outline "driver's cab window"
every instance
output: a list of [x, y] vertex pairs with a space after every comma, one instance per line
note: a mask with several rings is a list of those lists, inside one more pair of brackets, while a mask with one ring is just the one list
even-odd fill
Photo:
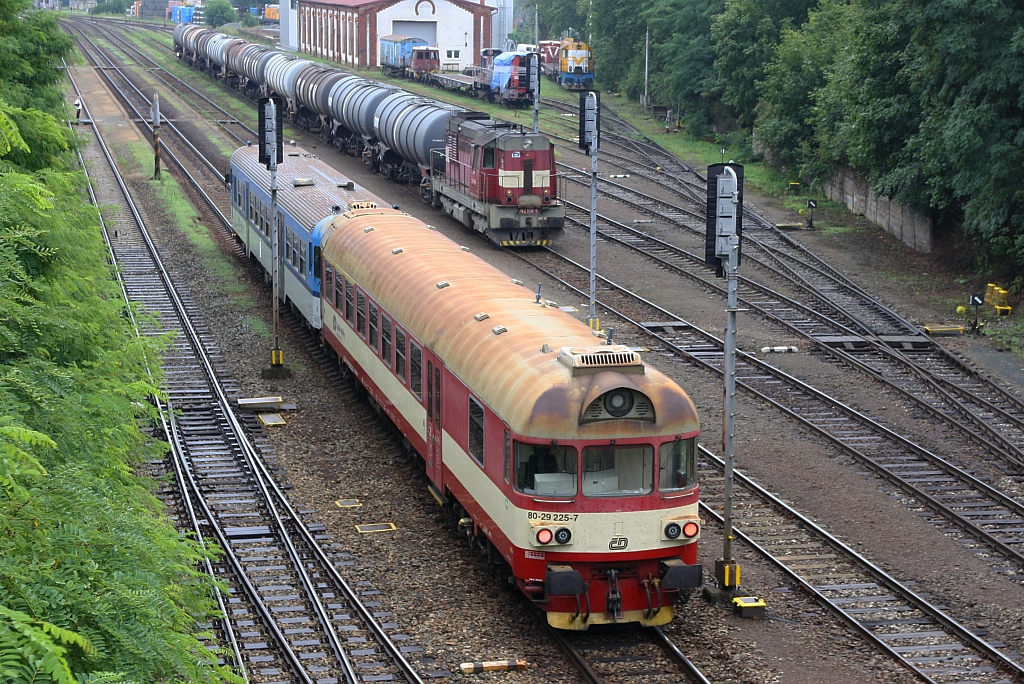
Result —
[[659, 488], [661, 492], [682, 490], [697, 485], [697, 479], [696, 438], [674, 440], [663, 444], [659, 447]]
[[484, 147], [483, 162], [483, 169], [493, 169], [495, 166], [495, 147]]
[[538, 445], [515, 442], [515, 488], [522, 493], [543, 496], [574, 496], [577, 491], [577, 450], [573, 447], [565, 447], [558, 445]]

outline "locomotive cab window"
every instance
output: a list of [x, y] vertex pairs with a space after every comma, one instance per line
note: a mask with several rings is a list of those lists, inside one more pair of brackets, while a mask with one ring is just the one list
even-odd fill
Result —
[[553, 496], [574, 496], [577, 492], [577, 465], [578, 455], [575, 448], [551, 444], [540, 445], [514, 442], [515, 462], [515, 489], [526, 494]]
[[618, 446], [610, 444], [605, 446], [590, 446], [585, 448], [583, 452], [584, 472], [583, 477], [583, 493], [587, 496], [613, 496], [649, 494], [653, 488], [653, 447], [649, 445], [628, 445]]
[[469, 397], [469, 451], [474, 460], [482, 467], [484, 466], [484, 409], [473, 397]]
[[484, 148], [483, 159], [483, 169], [491, 169], [495, 168], [495, 149], [492, 145]]
[[659, 447], [659, 490], [663, 492], [677, 491], [695, 486], [697, 482], [696, 438], [674, 440], [663, 444]]

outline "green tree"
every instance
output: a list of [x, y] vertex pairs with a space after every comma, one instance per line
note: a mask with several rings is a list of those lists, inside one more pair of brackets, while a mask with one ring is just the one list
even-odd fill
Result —
[[[819, 8], [811, 12], [807, 23], [798, 30], [784, 30], [772, 62], [767, 66], [762, 96], [757, 106], [756, 127], [758, 138], [769, 149], [769, 158], [778, 166], [792, 170], [811, 163], [818, 159], [815, 143], [815, 130], [811, 121], [817, 92], [827, 83], [827, 74], [843, 41], [851, 19], [852, 7], [843, 0], [823, 0]], [[819, 177], [832, 171], [816, 168], [804, 170], [813, 177]]]
[[809, 9], [817, 4], [817, 0], [726, 0], [724, 12], [714, 18], [711, 26], [715, 52], [715, 66], [722, 85], [722, 100], [737, 110], [741, 123], [748, 126], [752, 123], [766, 66], [772, 57], [784, 31], [806, 23]]
[[238, 21], [238, 12], [229, 0], [209, 0], [206, 6], [204, 15], [206, 24], [215, 28], [224, 24]]
[[63, 100], [63, 88], [59, 86], [64, 78], [60, 59], [70, 57], [73, 48], [70, 36], [59, 29], [54, 12], [30, 12], [31, 0], [0, 0], [0, 94], [9, 105], [23, 109], [34, 108], [53, 113], [61, 111]]

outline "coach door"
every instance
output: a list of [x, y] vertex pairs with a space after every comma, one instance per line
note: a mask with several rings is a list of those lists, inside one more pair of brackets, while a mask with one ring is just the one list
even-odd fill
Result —
[[442, 440], [441, 417], [442, 410], [441, 391], [441, 385], [442, 367], [434, 356], [424, 349], [424, 355], [426, 359], [427, 377], [427, 390], [426, 394], [427, 422], [426, 428], [427, 444], [427, 471], [430, 478], [443, 494], [442, 467]]

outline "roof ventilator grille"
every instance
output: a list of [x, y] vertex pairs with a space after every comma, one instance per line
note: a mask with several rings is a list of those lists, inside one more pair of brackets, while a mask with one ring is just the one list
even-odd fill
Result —
[[644, 374], [645, 367], [639, 355], [624, 345], [612, 345], [600, 347], [564, 347], [560, 349], [559, 361], [564, 365], [572, 370], [574, 376], [588, 374], [606, 370], [614, 370], [622, 372]]

